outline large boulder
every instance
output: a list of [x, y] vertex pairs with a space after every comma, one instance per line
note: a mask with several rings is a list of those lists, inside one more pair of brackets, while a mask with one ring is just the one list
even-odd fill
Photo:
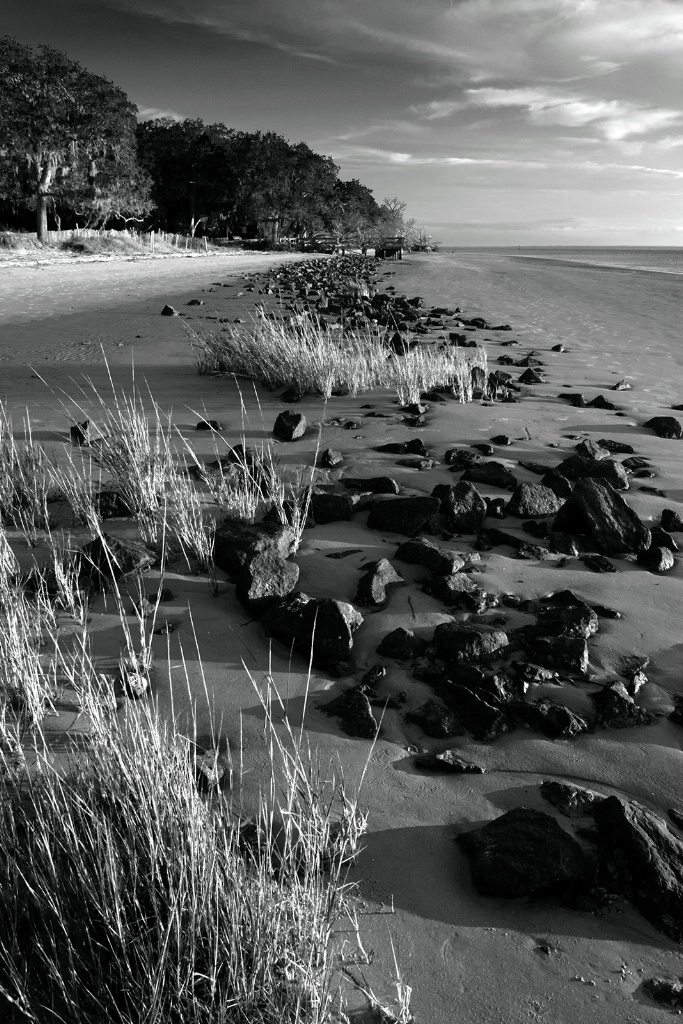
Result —
[[460, 663], [477, 662], [504, 653], [508, 645], [508, 637], [504, 631], [477, 625], [467, 625], [456, 622], [447, 622], [437, 626], [434, 633], [434, 645], [437, 657], [448, 662]]
[[247, 557], [236, 587], [236, 597], [249, 611], [259, 612], [280, 598], [284, 597], [293, 591], [299, 579], [299, 567], [293, 562], [284, 560], [271, 551], [260, 551]]
[[296, 550], [296, 532], [290, 527], [285, 525], [264, 523], [256, 524], [227, 523], [217, 529], [214, 542], [214, 564], [234, 580], [239, 580], [244, 566], [248, 559], [258, 554], [267, 554], [285, 561]]
[[650, 922], [676, 942], [683, 942], [683, 842], [671, 833], [665, 821], [653, 812], [638, 804], [615, 796], [611, 796], [593, 806], [593, 813], [597, 826], [602, 859], [602, 870], [611, 883], [610, 888], [630, 897], [635, 905]]
[[454, 485], [441, 484], [436, 486], [432, 492], [432, 497], [440, 502], [440, 509], [446, 520], [449, 529], [456, 533], [473, 534], [478, 533], [480, 529], [487, 512], [487, 503], [472, 483], [461, 480], [458, 484]]
[[651, 542], [650, 532], [620, 494], [608, 484], [594, 479], [585, 478], [578, 481], [571, 498], [567, 500], [553, 523], [553, 529], [561, 532], [576, 533], [589, 532], [597, 544], [606, 554], [613, 555], [636, 553], [649, 547]]
[[478, 829], [460, 834], [456, 840], [470, 856], [473, 883], [481, 895], [514, 899], [567, 888], [583, 880], [586, 875], [586, 862], [579, 844], [549, 814], [531, 809], [521, 807], [511, 810]]
[[522, 483], [514, 491], [506, 509], [507, 513], [522, 518], [529, 518], [545, 516], [555, 514], [562, 506], [563, 500], [559, 498], [551, 488], [538, 483]]
[[371, 507], [368, 523], [370, 528], [411, 536], [419, 531], [439, 510], [439, 502], [435, 497], [416, 496], [389, 498], [374, 501]]
[[353, 634], [363, 621], [362, 615], [350, 604], [332, 599], [314, 599], [301, 592], [295, 592], [283, 598], [268, 608], [264, 620], [267, 633], [289, 648], [293, 649], [305, 657], [309, 656], [312, 648], [314, 662], [322, 667], [336, 671], [341, 671], [351, 655], [353, 644]]

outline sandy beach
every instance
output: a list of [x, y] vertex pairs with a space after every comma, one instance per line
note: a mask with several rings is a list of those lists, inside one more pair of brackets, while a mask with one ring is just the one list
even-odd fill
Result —
[[[365, 776], [361, 799], [369, 814], [369, 833], [352, 877], [358, 883], [361, 930], [375, 958], [365, 973], [383, 1002], [391, 999], [391, 935], [406, 982], [414, 987], [413, 1012], [422, 1024], [532, 1024], [664, 1022], [671, 1012], [648, 1001], [639, 987], [651, 975], [675, 978], [682, 972], [680, 949], [625, 902], [593, 912], [564, 909], [548, 899], [503, 901], [479, 896], [471, 882], [469, 861], [453, 837], [520, 805], [550, 812], [538, 789], [544, 779], [565, 780], [637, 800], [665, 817], [669, 808], [680, 807], [683, 731], [665, 717], [682, 694], [681, 563], [662, 576], [646, 571], [633, 560], [619, 559], [617, 574], [594, 574], [578, 559], [520, 559], [506, 547], [481, 553], [479, 583], [492, 593], [530, 599], [568, 587], [587, 602], [617, 609], [622, 618], [603, 621], [591, 644], [591, 680], [612, 679], [623, 654], [650, 656], [640, 705], [657, 716], [647, 727], [589, 732], [572, 740], [554, 740], [520, 727], [490, 743], [430, 740], [398, 710], [387, 709]], [[446, 450], [509, 434], [512, 444], [495, 448], [495, 456], [522, 481], [538, 481], [519, 461], [554, 467], [583, 439], [624, 441], [653, 465], [654, 480], [632, 479], [626, 500], [647, 525], [657, 524], [663, 507], [683, 511], [680, 440], [659, 438], [642, 424], [683, 401], [683, 350], [679, 341], [683, 276], [598, 268], [487, 254], [430, 253], [383, 265], [397, 291], [511, 327], [511, 332], [476, 331], [492, 370], [504, 353], [520, 358], [534, 348], [543, 362], [546, 382], [524, 389], [519, 404], [433, 404], [422, 429], [409, 429], [399, 416], [395, 396], [385, 392], [297, 403], [310, 425], [304, 439], [275, 447], [283, 465], [311, 469], [318, 445], [341, 450], [345, 465], [325, 477], [391, 475], [406, 494], [429, 495], [437, 484], [454, 482], [443, 459]], [[116, 387], [147, 389], [200, 456], [213, 457], [211, 437], [198, 438], [194, 425], [200, 417], [220, 419], [226, 444], [266, 440], [283, 405], [278, 394], [195, 373], [188, 330], [215, 330], [222, 318], [248, 317], [259, 295], [245, 290], [245, 275], [265, 272], [283, 263], [282, 255], [238, 255], [157, 261], [0, 268], [0, 397], [17, 427], [28, 411], [34, 436], [59, 461], [71, 418], [97, 409], [87, 380], [105, 395], [110, 375]], [[208, 735], [211, 716], [234, 749], [241, 740], [245, 767], [263, 768], [263, 716], [245, 667], [260, 682], [272, 657], [272, 674], [294, 723], [300, 722], [306, 686], [307, 661], [273, 643], [234, 597], [234, 586], [221, 582], [218, 595], [179, 566], [165, 576], [175, 600], [163, 610], [179, 627], [170, 637], [157, 637], [155, 696], [162, 708], [182, 713], [196, 701], [200, 734]], [[386, 692], [408, 691], [407, 710], [427, 700], [432, 690], [398, 662], [375, 654], [382, 636], [401, 625], [426, 638], [451, 617], [442, 602], [418, 589], [425, 570], [400, 563], [407, 586], [394, 591], [385, 607], [366, 610], [354, 644], [354, 678], [337, 680], [315, 669], [304, 725], [325, 759], [338, 758], [349, 781], [360, 778], [370, 743], [348, 737], [318, 707], [379, 661], [387, 665]], [[349, 522], [333, 522], [307, 531], [296, 559], [300, 569], [298, 590], [353, 602], [360, 568], [367, 559], [393, 558], [399, 537], [368, 528], [363, 513]], [[487, 769], [482, 775], [428, 775], [414, 767], [412, 753], [455, 746]], [[424, 472], [400, 466], [377, 446], [419, 435], [437, 464]], [[92, 625], [102, 657], [116, 659], [120, 643], [112, 628], [113, 614], [96, 605]], [[617, 411], [572, 407], [558, 397], [563, 390], [610, 398]], [[563, 687], [561, 700], [581, 715], [591, 707], [586, 686]], [[66, 711], [49, 725], [57, 743], [83, 726], [75, 713]], [[192, 694], [175, 681], [182, 653], [191, 666]], [[196, 664], [193, 630], [201, 652], [210, 700], [208, 707]], [[556, 699], [557, 686], [538, 685], [535, 696]], [[470, 538], [453, 540], [453, 549], [473, 552]], [[159, 316], [166, 302], [185, 316]], [[638, 490], [641, 483], [654, 485], [665, 497]], [[485, 497], [500, 497], [505, 492], [481, 485]], [[509, 624], [516, 625], [515, 613], [500, 607]], [[610, 391], [623, 378], [631, 390]]]

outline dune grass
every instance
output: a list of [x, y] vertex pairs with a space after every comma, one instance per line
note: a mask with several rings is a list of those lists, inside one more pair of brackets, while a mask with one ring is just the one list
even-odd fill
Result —
[[229, 325], [219, 331], [191, 335], [198, 373], [225, 373], [263, 382], [269, 388], [285, 387], [302, 394], [309, 393], [327, 398], [338, 388], [354, 395], [380, 387], [395, 389], [402, 404], [419, 401], [421, 393], [436, 387], [448, 387], [464, 402], [472, 399], [471, 368], [476, 365], [486, 369], [486, 355], [482, 349], [462, 350], [434, 345], [419, 345], [401, 357], [393, 353], [377, 333], [324, 330], [320, 321], [307, 317], [295, 324], [258, 316], [251, 324]]

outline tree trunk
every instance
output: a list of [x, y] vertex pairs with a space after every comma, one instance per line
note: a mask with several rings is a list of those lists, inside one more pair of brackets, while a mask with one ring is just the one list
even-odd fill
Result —
[[43, 192], [38, 191], [36, 198], [36, 214], [37, 236], [40, 242], [46, 244], [48, 241], [48, 223], [47, 219], [48, 209], [48, 198]]

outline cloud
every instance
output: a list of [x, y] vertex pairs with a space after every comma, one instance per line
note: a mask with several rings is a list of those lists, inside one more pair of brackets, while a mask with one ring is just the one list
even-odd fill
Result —
[[138, 109], [138, 120], [143, 121], [162, 118], [177, 121], [182, 121], [186, 116], [173, 110], [146, 106]]
[[633, 135], [641, 135], [680, 123], [683, 118], [681, 111], [645, 107], [628, 101], [613, 99], [591, 99], [575, 96], [563, 96], [548, 90], [533, 88], [507, 89], [486, 87], [467, 90], [467, 95], [475, 106], [495, 108], [518, 107], [525, 110], [531, 122], [541, 125], [556, 125], [573, 128], [592, 125], [608, 142], [619, 141]]

